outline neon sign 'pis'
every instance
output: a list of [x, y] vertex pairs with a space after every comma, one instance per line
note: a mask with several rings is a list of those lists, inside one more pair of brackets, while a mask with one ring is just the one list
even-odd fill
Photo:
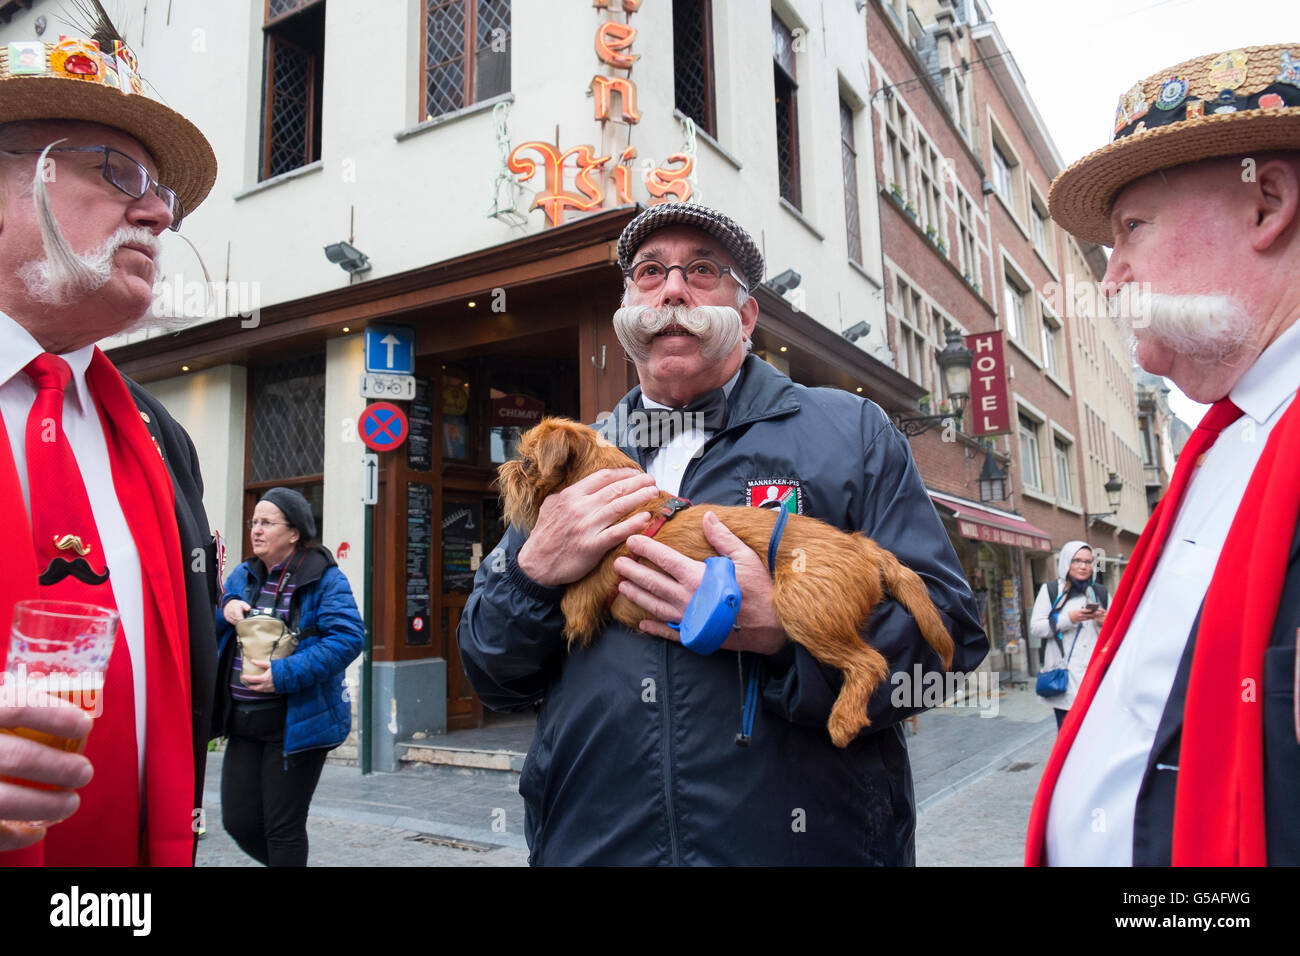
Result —
[[[591, 145], [580, 145], [561, 151], [557, 145], [530, 140], [515, 147], [508, 157], [507, 167], [522, 182], [534, 178], [539, 162], [522, 154], [531, 151], [540, 156], [545, 186], [536, 196], [529, 210], [541, 207], [552, 226], [561, 224], [566, 208], [588, 211], [601, 207], [605, 199], [604, 171], [613, 155], [596, 156], [596, 150]], [[589, 88], [593, 98], [595, 119], [602, 123], [610, 121], [614, 95], [618, 96], [621, 122], [631, 125], [639, 123], [641, 115], [636, 106], [636, 87], [629, 77], [594, 75]], [[692, 190], [687, 178], [693, 169], [693, 160], [686, 153], [674, 153], [667, 157], [665, 164], [649, 171], [643, 179], [647, 192], [657, 200], [663, 201], [670, 197], [683, 201], [690, 197]], [[611, 20], [602, 23], [595, 33], [595, 51], [602, 62], [616, 69], [629, 70], [639, 55], [629, 52], [638, 32], [632, 25]], [[628, 146], [611, 172], [618, 203], [633, 203], [630, 187], [631, 170], [628, 164], [637, 155], [635, 146]], [[572, 190], [564, 189], [564, 167], [571, 158], [577, 166]], [[641, 0], [622, 0], [622, 9], [629, 16], [640, 8]], [[608, 0], [593, 0], [593, 7], [608, 9]]]

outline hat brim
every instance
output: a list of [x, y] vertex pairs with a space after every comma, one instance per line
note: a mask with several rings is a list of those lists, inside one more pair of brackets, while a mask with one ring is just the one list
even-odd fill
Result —
[[159, 180], [176, 193], [187, 215], [199, 206], [210, 191], [216, 179], [217, 161], [211, 145], [195, 125], [176, 111], [144, 95], [125, 93], [111, 87], [56, 77], [22, 76], [0, 82], [0, 123], [34, 120], [69, 120], [95, 123], [121, 130], [139, 141], [157, 164]]
[[1075, 162], [1055, 179], [1048, 194], [1051, 217], [1071, 234], [1098, 245], [1112, 246], [1114, 239], [1110, 217], [1115, 198], [1126, 186], [1151, 173], [1199, 161], [1273, 150], [1300, 150], [1300, 110], [1253, 110], [1202, 117], [1167, 126], [1157, 127], [1118, 139]]

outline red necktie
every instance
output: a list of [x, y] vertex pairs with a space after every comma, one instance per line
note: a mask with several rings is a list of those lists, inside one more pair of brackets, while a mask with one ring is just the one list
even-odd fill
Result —
[[[79, 467], [62, 425], [64, 394], [72, 373], [65, 359], [46, 352], [23, 368], [37, 388], [36, 398], [28, 417], [25, 440], [32, 526], [43, 597], [117, 608], [105, 556]], [[119, 629], [105, 678], [102, 714], [96, 718], [85, 752], [95, 768], [94, 779], [79, 791], [82, 805], [73, 817], [50, 828], [45, 844], [45, 865], [134, 865], [139, 855], [139, 781], [132, 665], [127, 644]]]
[[1203, 456], [1217, 439], [1222, 430], [1243, 415], [1241, 410], [1226, 397], [1213, 405], [1189, 438], [1180, 455], [1168, 489], [1149, 521], [1135, 549], [1115, 595], [1100, 636], [1100, 644], [1093, 656], [1078, 694], [1068, 712], [1041, 779], [1030, 816], [1026, 846], [1026, 865], [1037, 865], [1041, 862], [1052, 793], [1061, 769], [1094, 696], [1129, 627], [1160, 557], [1164, 543], [1175, 520], [1187, 487]]

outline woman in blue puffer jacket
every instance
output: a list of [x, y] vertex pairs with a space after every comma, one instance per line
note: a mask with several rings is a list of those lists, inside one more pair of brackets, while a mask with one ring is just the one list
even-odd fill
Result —
[[[327, 548], [313, 542], [316, 530], [309, 503], [300, 493], [287, 488], [273, 488], [263, 495], [249, 524], [254, 557], [238, 566], [227, 579], [216, 619], [219, 661], [214, 734], [229, 738], [222, 766], [221, 795], [223, 825], [243, 851], [269, 866], [306, 866], [308, 850], [306, 818], [328, 752], [346, 740], [351, 724], [350, 696], [344, 682], [344, 669], [363, 649], [363, 624], [348, 582]], [[299, 646], [290, 656], [272, 661], [242, 658], [234, 626], [253, 610], [274, 613], [299, 633]]]

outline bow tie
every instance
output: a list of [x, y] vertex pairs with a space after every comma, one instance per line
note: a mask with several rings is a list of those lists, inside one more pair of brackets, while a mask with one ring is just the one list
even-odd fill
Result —
[[669, 443], [674, 437], [692, 429], [701, 429], [708, 432], [716, 432], [725, 427], [728, 415], [727, 398], [723, 388], [717, 388], [695, 399], [681, 409], [647, 408], [643, 404], [633, 412], [635, 417], [630, 417], [627, 442], [635, 448], [659, 448]]

